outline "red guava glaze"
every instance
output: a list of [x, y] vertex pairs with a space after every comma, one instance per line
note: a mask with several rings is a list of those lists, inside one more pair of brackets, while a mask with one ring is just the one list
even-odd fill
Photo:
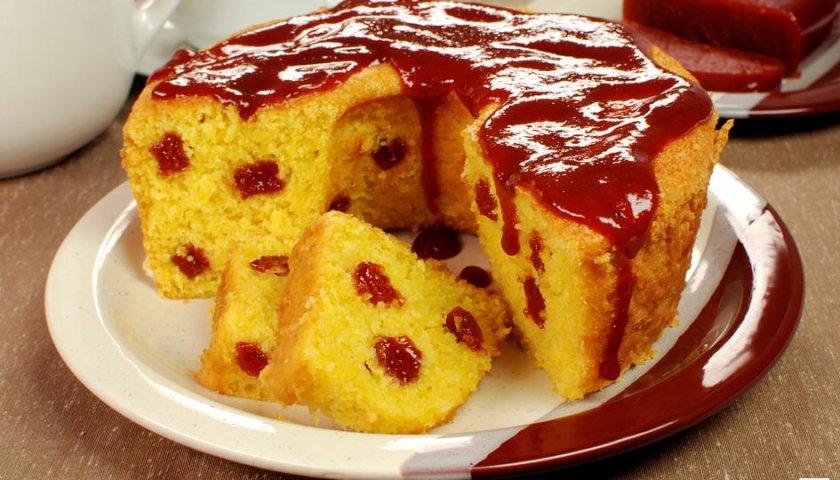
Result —
[[382, 170], [389, 170], [404, 160], [406, 155], [406, 146], [404, 141], [398, 138], [380, 143], [376, 149], [369, 154]]
[[526, 300], [526, 305], [525, 314], [532, 319], [539, 328], [544, 328], [545, 322], [545, 310], [546, 306], [544, 298], [534, 277], [528, 276], [523, 284]]
[[238, 366], [247, 374], [256, 378], [268, 363], [268, 356], [263, 352], [259, 346], [253, 343], [239, 342], [236, 346], [236, 361]]
[[545, 273], [545, 266], [542, 259], [541, 254], [544, 247], [541, 237], [535, 232], [530, 236], [529, 244], [531, 251], [530, 260], [535, 269], [539, 273]]
[[158, 171], [160, 175], [165, 177], [184, 170], [189, 166], [190, 162], [188, 157], [185, 151], [183, 142], [180, 136], [174, 133], [168, 131], [160, 141], [154, 144], [150, 147], [150, 151], [156, 159], [158, 163]]
[[239, 166], [234, 173], [234, 179], [236, 187], [240, 192], [243, 200], [255, 195], [275, 193], [285, 188], [285, 182], [277, 177], [279, 171], [279, 167], [277, 163], [273, 161], [261, 161]]
[[419, 373], [421, 365], [422, 353], [407, 336], [401, 336], [399, 337], [382, 337], [377, 340], [375, 344], [375, 350], [378, 363], [385, 371], [389, 375], [399, 381], [402, 386], [416, 381], [419, 377]]
[[255, 260], [250, 263], [251, 268], [261, 273], [270, 273], [279, 276], [286, 276], [289, 272], [289, 256], [281, 255], [279, 256], [263, 256]]
[[621, 368], [618, 356], [620, 347], [629, 318], [629, 306], [636, 280], [635, 276], [632, 272], [629, 258], [618, 255], [614, 261], [616, 269], [617, 283], [613, 301], [614, 314], [608, 335], [607, 342], [599, 369], [599, 373], [602, 378], [609, 380], [616, 380], [621, 373]]
[[347, 195], [341, 194], [337, 194], [331, 201], [328, 207], [328, 211], [332, 211], [347, 212], [350, 206], [351, 200]]
[[187, 244], [183, 247], [186, 253], [183, 255], [176, 254], [171, 257], [171, 261], [178, 267], [181, 272], [191, 280], [204, 272], [210, 268], [210, 263], [202, 249], [196, 247], [192, 244]]
[[476, 266], [466, 266], [461, 272], [458, 277], [479, 288], [485, 288], [491, 285], [493, 280], [491, 274], [483, 268]]
[[419, 258], [424, 259], [433, 258], [439, 260], [444, 260], [454, 257], [460, 253], [463, 247], [459, 234], [455, 231], [441, 224], [435, 224], [422, 230], [412, 243], [411, 249]]
[[353, 275], [356, 290], [359, 295], [370, 295], [369, 302], [373, 304], [383, 303], [389, 305], [395, 302], [401, 306], [405, 300], [392, 285], [382, 266], [371, 262], [364, 262], [357, 265]]
[[479, 213], [489, 219], [494, 221], [498, 221], [498, 215], [496, 212], [497, 202], [490, 189], [488, 182], [481, 178], [476, 184], [475, 189], [475, 193], [476, 205]]
[[463, 344], [472, 350], [477, 352], [482, 350], [483, 336], [480, 326], [472, 314], [461, 307], [455, 307], [452, 311], [447, 314], [445, 321], [445, 327], [456, 337], [456, 341]]

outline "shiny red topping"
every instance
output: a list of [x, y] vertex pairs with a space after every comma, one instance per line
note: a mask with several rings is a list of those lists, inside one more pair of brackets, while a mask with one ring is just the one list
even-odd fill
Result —
[[401, 306], [404, 302], [403, 298], [392, 285], [382, 266], [371, 262], [363, 262], [358, 265], [355, 270], [353, 275], [356, 290], [359, 295], [370, 295], [369, 302], [373, 304], [383, 303], [389, 305], [395, 302]]
[[189, 166], [190, 162], [185, 151], [183, 142], [180, 136], [171, 132], [167, 132], [161, 140], [150, 147], [150, 151], [157, 160], [158, 164], [158, 171], [161, 176], [167, 176], [184, 170]]
[[531, 253], [530, 258], [532, 264], [537, 272], [541, 273], [545, 273], [545, 266], [541, 257], [541, 252], [544, 246], [541, 237], [535, 231], [530, 238], [529, 245], [531, 249]]
[[544, 298], [538, 286], [534, 277], [529, 276], [525, 281], [523, 285], [526, 298], [526, 308], [524, 313], [532, 319], [539, 328], [544, 328], [545, 320], [545, 309], [546, 307]]
[[458, 277], [479, 288], [486, 288], [492, 284], [492, 277], [490, 273], [482, 268], [477, 266], [466, 266], [461, 272]]
[[268, 358], [258, 345], [251, 343], [240, 342], [236, 344], [236, 361], [241, 370], [251, 376], [257, 377], [268, 363]]
[[260, 161], [254, 163], [243, 165], [237, 168], [234, 173], [234, 177], [235, 185], [239, 190], [243, 199], [256, 195], [274, 193], [282, 190], [285, 186], [285, 182], [277, 177], [279, 170], [277, 163], [273, 161]]
[[465, 345], [473, 351], [482, 351], [483, 335], [480, 326], [471, 313], [461, 307], [457, 307], [447, 314], [445, 321], [445, 326], [456, 338], [457, 342]]
[[496, 212], [497, 202], [490, 189], [488, 182], [482, 178], [476, 184], [475, 189], [476, 205], [480, 214], [491, 220], [496, 221], [498, 220], [498, 216]]
[[418, 379], [421, 365], [422, 353], [414, 344], [409, 337], [403, 336], [398, 337], [382, 337], [377, 340], [375, 344], [376, 356], [379, 364], [385, 371], [389, 375], [396, 379], [403, 385], [411, 383]]
[[454, 257], [460, 253], [463, 247], [462, 242], [458, 233], [441, 224], [436, 224], [422, 230], [412, 243], [411, 249], [419, 258], [424, 259], [433, 258], [439, 260], [448, 259]]
[[[711, 101], [699, 86], [666, 71], [649, 59], [620, 25], [598, 19], [564, 15], [524, 13], [497, 7], [440, 0], [348, 0], [332, 9], [277, 22], [232, 37], [211, 48], [173, 60], [153, 75], [153, 99], [208, 96], [238, 107], [243, 120], [251, 117], [261, 107], [334, 87], [371, 65], [386, 63], [394, 67], [403, 81], [403, 94], [424, 104], [454, 92], [475, 115], [491, 103], [500, 105], [475, 132], [484, 155], [491, 166], [504, 227], [504, 249], [510, 254], [518, 253], [519, 242], [515, 235], [516, 214], [513, 199], [517, 187], [531, 192], [548, 211], [586, 225], [607, 237], [620, 251], [645, 234], [656, 209], [659, 192], [650, 162], [666, 145], [711, 117]], [[424, 143], [423, 154], [436, 150]]]
[[255, 260], [250, 263], [251, 268], [261, 273], [270, 273], [279, 276], [286, 276], [289, 272], [289, 260], [288, 256], [283, 255], [279, 256], [263, 256]]
[[203, 251], [192, 244], [188, 244], [183, 247], [185, 251], [185, 255], [176, 254], [171, 257], [171, 261], [179, 268], [182, 273], [190, 279], [193, 279], [210, 268], [210, 263]]
[[351, 201], [349, 197], [343, 194], [339, 194], [334, 197], [330, 203], [328, 209], [329, 211], [333, 211], [346, 212], [349, 208]]
[[370, 154], [379, 167], [383, 170], [389, 170], [404, 160], [406, 153], [406, 146], [402, 139], [396, 138], [389, 143], [385, 140], [381, 141], [377, 149]]
[[607, 343], [599, 369], [600, 376], [607, 380], [616, 380], [620, 374], [621, 370], [618, 356], [620, 347], [629, 318], [629, 307], [636, 279], [633, 273], [629, 259], [619, 255], [615, 260], [617, 279], [617, 285], [613, 300], [614, 315], [608, 335]]

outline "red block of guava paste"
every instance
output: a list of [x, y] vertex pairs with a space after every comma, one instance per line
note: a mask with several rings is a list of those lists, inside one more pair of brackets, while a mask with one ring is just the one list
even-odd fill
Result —
[[681, 63], [687, 70], [693, 74], [706, 90], [733, 92], [771, 91], [780, 85], [784, 74], [784, 65], [780, 60], [766, 56], [693, 42], [663, 31], [632, 22], [626, 22], [627, 29], [638, 39], [639, 43], [650, 42], [665, 51]]
[[838, 0], [624, 0], [624, 19], [670, 32], [682, 37], [704, 43], [732, 48], [774, 57], [783, 61], [788, 74], [795, 73], [800, 62], [826, 38], [837, 15]]

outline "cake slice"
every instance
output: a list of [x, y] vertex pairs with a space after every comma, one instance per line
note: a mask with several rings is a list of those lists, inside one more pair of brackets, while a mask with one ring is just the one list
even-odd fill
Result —
[[331, 212], [324, 215], [306, 231], [290, 257], [290, 272], [280, 305], [280, 326], [270, 362], [259, 378], [267, 395], [283, 403], [307, 405], [312, 412], [323, 412], [345, 428], [363, 432], [396, 433], [424, 432], [452, 417], [456, 408], [467, 400], [491, 365], [492, 357], [498, 355], [497, 345], [508, 333], [506, 307], [496, 296], [456, 278], [441, 262], [419, 260], [403, 242], [347, 214]]
[[268, 361], [268, 356], [276, 340], [277, 310], [288, 271], [288, 251], [280, 249], [267, 237], [241, 236], [231, 241], [230, 254], [213, 307], [213, 324], [210, 344], [201, 355], [201, 368], [196, 374], [197, 380], [206, 387], [219, 393], [246, 398], [262, 399], [258, 376]]

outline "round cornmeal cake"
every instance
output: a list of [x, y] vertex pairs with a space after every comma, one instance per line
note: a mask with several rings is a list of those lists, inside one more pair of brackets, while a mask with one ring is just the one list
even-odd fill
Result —
[[233, 235], [251, 236], [263, 251], [290, 252], [307, 227], [329, 209], [346, 211], [383, 228], [415, 228], [440, 223], [478, 235], [523, 343], [537, 365], [547, 371], [559, 395], [577, 399], [614, 381], [627, 367], [651, 357], [650, 346], [674, 319], [713, 164], [726, 141], [726, 130], [716, 131], [717, 117], [707, 95], [680, 66], [654, 47], [641, 49], [619, 24], [581, 16], [525, 13], [497, 7], [438, 0], [349, 0], [332, 9], [253, 27], [201, 52], [180, 51], [149, 79], [125, 126], [124, 165], [138, 203], [148, 261], [160, 293], [171, 298], [207, 297], [216, 292]]

